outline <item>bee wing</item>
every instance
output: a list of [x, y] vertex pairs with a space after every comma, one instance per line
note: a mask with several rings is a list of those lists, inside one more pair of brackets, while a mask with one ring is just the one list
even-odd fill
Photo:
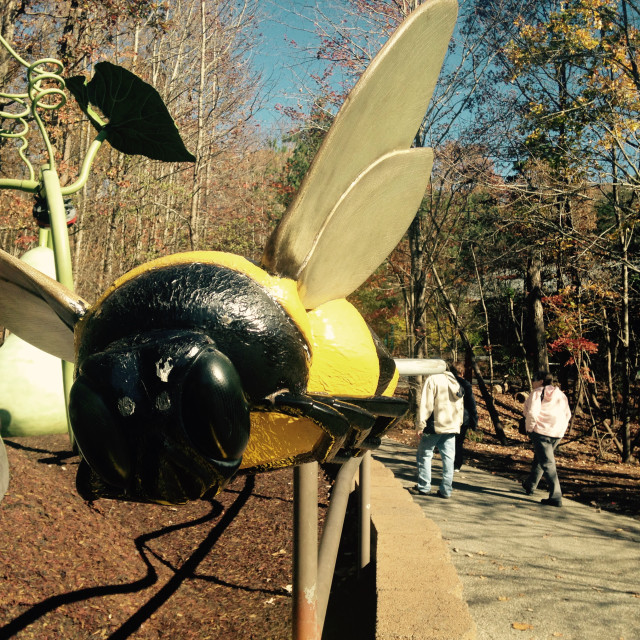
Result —
[[433, 156], [431, 149], [417, 148], [387, 154], [363, 172], [343, 195], [328, 216], [298, 273], [298, 291], [305, 308], [312, 309], [330, 300], [348, 296], [369, 277], [400, 241], [420, 205], [430, 175]]
[[[389, 154], [409, 149], [419, 129], [437, 80], [457, 16], [456, 0], [431, 0], [418, 7], [401, 24], [371, 63], [348, 96], [323, 142], [295, 198], [267, 243], [262, 262], [265, 269], [299, 281], [303, 266], [312, 260], [333, 262], [338, 249], [331, 249], [328, 253], [318, 254], [318, 237], [332, 226], [326, 224], [329, 217], [338, 215], [348, 220], [352, 212], [347, 206], [336, 207], [361, 175]], [[388, 217], [375, 219], [370, 215], [366, 224], [385, 231], [394, 227], [393, 235], [403, 234], [407, 227], [405, 216], [396, 217], [394, 209], [386, 207], [375, 213]], [[360, 242], [362, 227], [353, 224], [339, 246], [348, 250]], [[376, 258], [369, 263], [378, 265], [388, 256], [388, 247], [379, 248], [377, 242], [367, 248]], [[415, 176], [406, 179], [411, 189]], [[389, 185], [385, 182], [378, 194]], [[404, 181], [403, 175], [395, 177]]]
[[21, 338], [48, 353], [71, 362], [75, 361], [73, 329], [76, 322], [86, 311], [88, 304], [81, 298], [56, 281], [22, 261], [0, 250], [0, 326], [4, 326]]

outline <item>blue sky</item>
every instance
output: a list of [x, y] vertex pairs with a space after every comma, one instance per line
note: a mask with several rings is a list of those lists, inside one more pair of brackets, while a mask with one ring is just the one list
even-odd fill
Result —
[[[262, 0], [260, 7], [264, 17], [260, 27], [261, 39], [255, 53], [253, 63], [263, 73], [263, 78], [271, 87], [271, 94], [257, 118], [265, 130], [277, 128], [280, 123], [285, 127], [291, 124], [276, 108], [277, 104], [295, 107], [300, 101], [304, 106], [319, 88], [309, 78], [310, 73], [322, 71], [326, 64], [313, 58], [313, 49], [319, 42], [314, 21], [319, 20], [324, 24], [328, 32], [332, 33], [331, 23], [337, 24], [346, 19], [353, 27], [353, 17], [345, 6], [347, 0]], [[369, 52], [373, 55], [378, 51], [374, 39], [365, 45], [375, 47]], [[324, 20], [316, 15], [319, 10], [327, 16]], [[451, 64], [455, 56], [448, 55], [448, 60]], [[297, 46], [290, 44], [291, 39], [296, 42]]]
[[[313, 59], [307, 49], [317, 42], [313, 32], [313, 6], [309, 3], [296, 0], [281, 1], [267, 0], [262, 8], [265, 18], [261, 26], [262, 40], [255, 55], [254, 65], [261, 70], [265, 81], [272, 87], [271, 95], [265, 107], [258, 116], [258, 120], [267, 128], [278, 123], [283, 118], [276, 108], [277, 103], [292, 107], [309, 96], [309, 73], [324, 66]], [[336, 13], [330, 2], [319, 1], [314, 3], [330, 12]], [[292, 40], [297, 43], [297, 47], [288, 43]]]
[[[325, 27], [328, 33], [334, 32], [331, 26], [347, 20], [355, 35], [362, 28], [367, 28], [366, 23], [359, 23], [349, 12], [347, 0], [263, 0], [260, 7], [263, 13], [263, 19], [260, 30], [261, 38], [255, 53], [253, 63], [263, 73], [263, 79], [272, 89], [265, 106], [256, 116], [266, 136], [277, 139], [279, 133], [291, 127], [291, 123], [275, 106], [279, 104], [294, 107], [301, 102], [304, 111], [308, 111], [306, 106], [319, 90], [310, 78], [310, 73], [322, 71], [326, 66], [325, 62], [314, 59], [314, 49], [319, 43], [316, 20]], [[369, 54], [374, 56], [379, 46], [374, 35], [369, 42], [358, 40], [366, 48], [371, 47]], [[449, 53], [444, 65], [459, 65], [459, 55]], [[318, 17], [317, 11], [323, 12], [326, 18]], [[298, 45], [291, 45], [292, 39]]]

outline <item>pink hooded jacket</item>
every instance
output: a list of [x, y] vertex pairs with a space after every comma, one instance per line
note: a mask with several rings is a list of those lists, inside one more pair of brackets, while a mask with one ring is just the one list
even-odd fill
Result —
[[563, 438], [571, 416], [567, 397], [559, 388], [552, 385], [548, 385], [534, 389], [525, 402], [524, 411], [527, 432], [535, 432], [541, 435], [557, 438]]

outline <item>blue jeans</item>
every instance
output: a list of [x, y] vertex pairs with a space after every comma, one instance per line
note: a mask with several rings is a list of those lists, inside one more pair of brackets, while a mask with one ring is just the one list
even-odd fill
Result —
[[418, 445], [417, 454], [418, 481], [417, 485], [418, 491], [428, 493], [431, 489], [431, 462], [433, 457], [434, 449], [437, 445], [442, 461], [442, 477], [440, 487], [440, 493], [447, 497], [451, 495], [454, 469], [455, 445], [455, 434], [423, 434]]

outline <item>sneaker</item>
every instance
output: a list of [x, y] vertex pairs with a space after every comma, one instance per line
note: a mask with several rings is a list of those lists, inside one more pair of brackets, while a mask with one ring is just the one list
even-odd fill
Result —
[[540, 500], [541, 504], [548, 506], [560, 507], [562, 506], [562, 502], [561, 498], [547, 498]]
[[417, 485], [414, 486], [409, 488], [408, 491], [413, 495], [429, 495], [431, 491], [425, 491], [418, 489]]
[[523, 481], [522, 480], [521, 485], [527, 496], [528, 495], [532, 495], [534, 492], [534, 490], [527, 485], [525, 481]]
[[436, 495], [441, 498], [445, 499], [449, 499], [451, 497], [446, 495], [445, 495], [438, 490]]

